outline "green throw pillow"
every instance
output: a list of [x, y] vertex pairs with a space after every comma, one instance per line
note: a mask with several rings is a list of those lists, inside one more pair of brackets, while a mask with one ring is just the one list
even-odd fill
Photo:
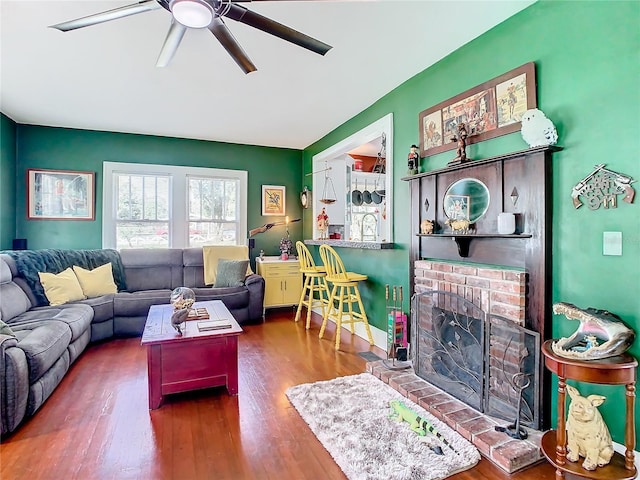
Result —
[[15, 337], [16, 336], [12, 330], [6, 323], [1, 320], [0, 321], [0, 334], [2, 334]]
[[219, 259], [217, 266], [217, 273], [214, 288], [221, 287], [236, 287], [244, 285], [244, 281], [246, 276], [249, 260], [235, 260]]

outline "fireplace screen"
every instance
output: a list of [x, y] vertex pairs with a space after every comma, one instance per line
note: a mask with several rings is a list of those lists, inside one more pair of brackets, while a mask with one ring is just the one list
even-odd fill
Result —
[[460, 296], [445, 292], [434, 291], [429, 294], [417, 295], [417, 310], [419, 314], [417, 346], [417, 362], [413, 363], [417, 374], [434, 385], [479, 410], [482, 406], [484, 367], [483, 355], [484, 349], [484, 313], [477, 307]]
[[411, 330], [413, 350], [412, 357], [416, 374], [429, 382], [481, 412], [513, 422], [519, 413], [521, 425], [539, 429], [538, 374], [540, 343], [538, 334], [523, 328], [503, 317], [488, 315], [473, 303], [458, 295], [442, 291], [427, 291], [413, 296]]
[[514, 422], [519, 410], [521, 424], [535, 429], [539, 428], [539, 410], [538, 406], [539, 390], [539, 371], [538, 367], [540, 347], [539, 334], [519, 326], [508, 320], [498, 316], [488, 315], [489, 327], [487, 332], [490, 364], [487, 369], [487, 387], [485, 391], [485, 413]]

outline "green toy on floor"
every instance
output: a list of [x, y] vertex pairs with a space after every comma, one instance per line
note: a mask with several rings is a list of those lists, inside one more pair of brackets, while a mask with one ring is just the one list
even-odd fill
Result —
[[[406, 406], [403, 402], [397, 400], [393, 400], [388, 403], [392, 409], [390, 417], [399, 422], [405, 421], [409, 424], [410, 428], [420, 436], [423, 437], [430, 433], [440, 440], [443, 444], [447, 446], [457, 454], [458, 453], [441, 434], [435, 428], [428, 420], [422, 418], [415, 412]], [[442, 448], [435, 446], [437, 447], [430, 447], [433, 452], [439, 455], [443, 455]]]

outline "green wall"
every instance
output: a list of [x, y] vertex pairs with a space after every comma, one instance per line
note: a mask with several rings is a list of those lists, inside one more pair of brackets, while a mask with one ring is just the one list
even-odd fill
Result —
[[0, 250], [12, 248], [12, 241], [15, 235], [16, 215], [15, 203], [16, 205], [15, 170], [16, 146], [16, 124], [11, 119], [0, 113]]
[[[536, 62], [538, 105], [557, 126], [560, 144], [564, 149], [553, 157], [553, 300], [573, 303], [579, 306], [606, 309], [621, 316], [629, 326], [640, 333], [640, 196], [632, 205], [620, 202], [617, 209], [591, 211], [585, 206], [576, 211], [571, 202], [571, 188], [599, 163], [640, 180], [640, 86], [640, 2], [542, 2], [535, 4], [466, 45], [406, 82], [308, 148], [304, 152], [304, 174], [310, 171], [312, 157], [390, 112], [394, 114], [394, 237], [397, 249], [386, 251], [339, 249], [348, 269], [369, 275], [367, 306], [373, 325], [385, 329], [383, 286], [387, 283], [408, 286], [408, 252], [410, 237], [419, 226], [409, 224], [409, 186], [399, 179], [406, 175], [406, 161], [410, 145], [418, 142], [418, 112], [530, 61]], [[616, 442], [624, 443], [624, 387], [580, 384], [582, 395], [599, 393], [607, 396], [607, 402], [600, 408]], [[518, 132], [468, 147], [469, 158], [480, 159], [528, 148]], [[623, 231], [623, 256], [602, 256], [602, 235], [604, 231]], [[568, 336], [578, 325], [562, 316], [553, 316], [553, 337]], [[455, 154], [451, 151], [422, 160], [422, 172], [443, 167]], [[313, 234], [311, 212], [305, 213], [305, 238]], [[636, 341], [629, 352], [640, 358], [640, 342]], [[636, 402], [636, 418], [640, 418], [640, 402]], [[554, 377], [553, 406], [556, 401]]]
[[[261, 184], [283, 185], [287, 187], [288, 201], [286, 205], [287, 213], [292, 219], [300, 216], [301, 208], [297, 197], [301, 172], [301, 151], [292, 149], [272, 148], [213, 142], [150, 136], [22, 125], [17, 125], [16, 197], [17, 237], [28, 238], [29, 249], [48, 248], [100, 248], [102, 231], [102, 165], [104, 161], [220, 168], [247, 170], [248, 174], [248, 228], [254, 228], [267, 222], [282, 220], [282, 217], [261, 217]], [[24, 179], [28, 168], [41, 168], [92, 171], [96, 173], [96, 220], [90, 221], [26, 220], [26, 185]], [[278, 254], [279, 241], [285, 232], [282, 228], [274, 228], [264, 234], [256, 236], [256, 253], [262, 248], [268, 254]], [[301, 223], [291, 225], [291, 235], [294, 241], [301, 238]]]

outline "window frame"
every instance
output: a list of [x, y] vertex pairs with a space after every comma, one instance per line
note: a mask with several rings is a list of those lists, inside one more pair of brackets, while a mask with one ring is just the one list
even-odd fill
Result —
[[169, 204], [169, 248], [189, 248], [189, 242], [188, 181], [189, 177], [220, 178], [237, 180], [239, 184], [238, 201], [239, 199], [236, 238], [236, 245], [245, 245], [247, 240], [247, 208], [248, 186], [248, 172], [243, 170], [165, 165], [112, 162], [103, 162], [103, 179], [102, 236], [102, 248], [117, 248], [116, 234], [117, 218], [117, 198], [115, 190], [114, 174], [137, 175], [150, 175], [169, 176], [171, 200]]

